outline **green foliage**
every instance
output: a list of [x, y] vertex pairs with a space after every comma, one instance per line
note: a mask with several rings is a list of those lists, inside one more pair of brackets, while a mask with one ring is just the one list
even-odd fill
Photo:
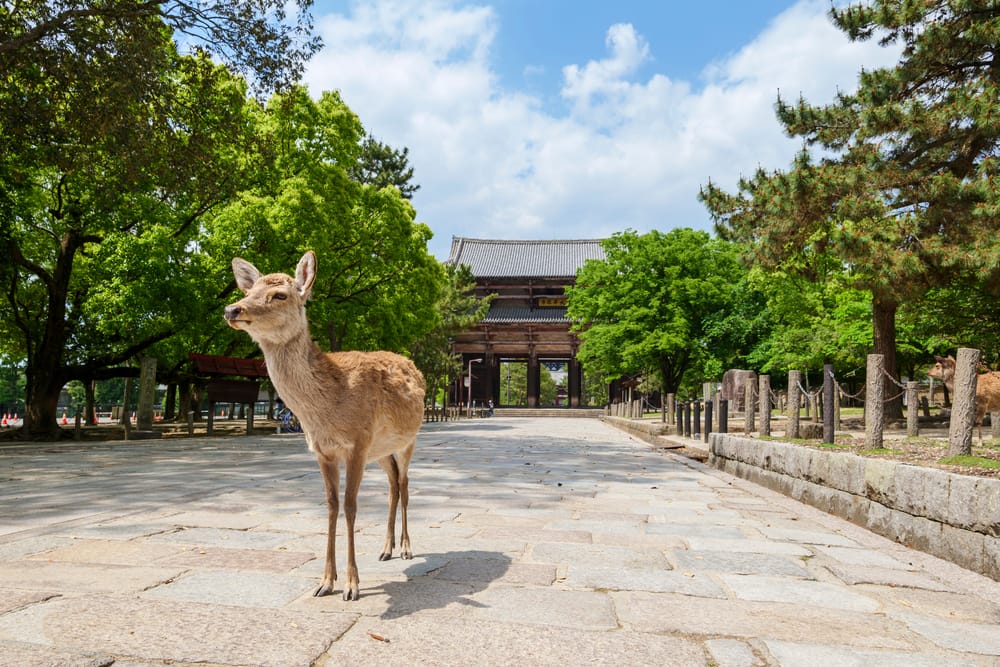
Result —
[[270, 100], [264, 129], [275, 152], [273, 172], [257, 187], [242, 193], [239, 198], [210, 217], [201, 245], [217, 267], [216, 285], [219, 290], [227, 283], [232, 287], [229, 258], [242, 256], [266, 271], [290, 271], [306, 248], [316, 251], [320, 264], [309, 313], [315, 337], [329, 341], [330, 349], [387, 349], [406, 352], [435, 325], [435, 305], [443, 276], [440, 264], [425, 250], [432, 233], [426, 225], [415, 222], [415, 209], [393, 189], [380, 189], [351, 180], [348, 170], [358, 158], [362, 133], [360, 121], [335, 93], [325, 93], [315, 101], [299, 86]]
[[[474, 293], [475, 279], [467, 265], [444, 265], [444, 278], [438, 298], [434, 306], [436, 314], [433, 326], [412, 344], [412, 355], [415, 363], [424, 375], [429, 387], [435, 389], [440, 386], [447, 386], [453, 378], [461, 374], [461, 357], [451, 353], [451, 341], [455, 335], [470, 328], [483, 319], [493, 298], [478, 298]], [[429, 396], [435, 395], [436, 391], [428, 391]]]
[[[902, 43], [904, 56], [895, 68], [861, 72], [857, 93], [840, 93], [834, 103], [824, 106], [777, 101], [778, 117], [790, 135], [802, 137], [806, 145], [788, 171], [759, 171], [739, 181], [737, 194], [728, 194], [709, 182], [699, 195], [715, 219], [720, 235], [747, 244], [755, 265], [823, 284], [832, 271], [843, 286], [870, 293], [874, 352], [885, 353], [888, 372], [896, 371], [895, 352], [900, 342], [895, 321], [898, 306], [921, 301], [934, 289], [947, 289], [954, 281], [989, 280], [1000, 268], [1000, 201], [996, 187], [1000, 122], [995, 109], [999, 91], [994, 62], [995, 45], [1000, 42], [1000, 5], [982, 0], [972, 2], [879, 0], [830, 12], [834, 22], [854, 40], [881, 34], [884, 43]], [[863, 331], [836, 329], [836, 335], [846, 334], [852, 346], [863, 342]], [[911, 343], [932, 342], [928, 331]]]
[[687, 229], [677, 229], [665, 234], [655, 231], [642, 235], [629, 231], [617, 234], [604, 242], [606, 260], [589, 262], [578, 272], [576, 285], [568, 289], [568, 315], [575, 320], [574, 330], [579, 331], [582, 342], [579, 354], [587, 372], [605, 373], [612, 378], [647, 368], [654, 368], [667, 392], [676, 392], [688, 371], [692, 372], [691, 382], [698, 382], [704, 377], [716, 377], [724, 360], [732, 358], [732, 326], [725, 321], [737, 297], [737, 287], [746, 272], [739, 266], [737, 249], [729, 243], [710, 238], [708, 234]]
[[394, 187], [399, 190], [401, 196], [409, 200], [420, 186], [412, 183], [414, 171], [408, 162], [408, 148], [398, 151], [368, 135], [361, 146], [361, 153], [356, 163], [350, 167], [349, 172], [353, 179], [361, 183], [372, 185], [379, 189], [387, 187]]

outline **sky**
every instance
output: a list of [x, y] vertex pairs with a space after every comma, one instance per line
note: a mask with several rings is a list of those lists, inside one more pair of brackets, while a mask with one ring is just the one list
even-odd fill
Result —
[[475, 2], [456, 0], [317, 0], [312, 12], [325, 48], [312, 59], [303, 78], [313, 95], [337, 89], [371, 135], [397, 149], [407, 148], [418, 190], [412, 199], [418, 218], [435, 233], [428, 250], [440, 260], [446, 260], [453, 236], [498, 239], [601, 239], [624, 229], [668, 231], [681, 226], [712, 231], [712, 220], [696, 194], [709, 181], [734, 192], [739, 178], [758, 169], [787, 169], [802, 140], [785, 137], [773, 111], [777, 97], [819, 104], [832, 102], [837, 92], [855, 90], [860, 70], [894, 65], [899, 52], [871, 42], [852, 43], [830, 22], [828, 0], [498, 0]]

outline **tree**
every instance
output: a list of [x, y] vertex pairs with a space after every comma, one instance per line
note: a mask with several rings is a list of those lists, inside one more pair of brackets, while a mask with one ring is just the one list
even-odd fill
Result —
[[[256, 88], [263, 91], [281, 88], [299, 79], [307, 59], [321, 47], [320, 39], [312, 35], [311, 0], [297, 0], [291, 18], [288, 11], [292, 6], [283, 0], [256, 0], [251, 6], [244, 0], [172, 0], [168, 2], [144, 0], [119, 0], [115, 2], [78, 2], [70, 0], [30, 0], [14, 3], [0, 12], [0, 71], [37, 66], [49, 76], [60, 75], [51, 65], [73, 50], [83, 58], [98, 61], [114, 56], [122, 45], [107, 39], [110, 34], [124, 30], [132, 35], [132, 56], [156, 49], [167, 28], [193, 49], [211, 54], [228, 63], [239, 73], [252, 77]], [[120, 72], [131, 84], [157, 78], [158, 71], [142, 67], [144, 60], [140, 59], [131, 67], [123, 60]]]
[[[719, 234], [747, 245], [758, 265], [813, 277], [832, 266], [848, 268], [852, 286], [870, 292], [874, 351], [885, 356], [887, 372], [898, 379], [896, 314], [901, 303], [921, 300], [929, 290], [965, 276], [994, 274], [1000, 264], [1000, 202], [996, 190], [1000, 122], [995, 105], [1000, 94], [995, 47], [1000, 41], [1000, 6], [986, 0], [907, 2], [900, 0], [876, 0], [870, 4], [830, 10], [833, 21], [855, 41], [882, 34], [882, 44], [901, 42], [904, 54], [896, 68], [861, 72], [857, 93], [840, 93], [832, 105], [814, 106], [801, 99], [794, 105], [778, 99], [777, 114], [789, 135], [803, 137], [805, 146], [787, 172], [758, 170], [753, 177], [740, 180], [737, 194], [727, 194], [710, 182], [699, 194], [716, 221]], [[890, 415], [902, 414], [899, 399], [888, 406]], [[811, 155], [808, 147], [820, 147], [819, 157]]]
[[[185, 287], [184, 255], [204, 213], [232, 197], [259, 155], [248, 116], [254, 110], [243, 82], [202, 52], [189, 56], [179, 55], [170, 29], [185, 33], [190, 43], [204, 36], [203, 47], [257, 73], [256, 86], [275, 85], [301, 67], [302, 58], [316, 46], [292, 40], [299, 28], [280, 27], [284, 4], [264, 2], [248, 10], [245, 4], [227, 1], [214, 3], [152, 2], [93, 3], [25, 2], [0, 12], [0, 72], [0, 221], [0, 280], [3, 286], [0, 319], [16, 337], [0, 342], [0, 351], [27, 360], [25, 434], [49, 438], [58, 434], [55, 411], [60, 389], [70, 379], [90, 380], [172, 334], [169, 319], [182, 313], [175, 290]], [[136, 299], [155, 308], [136, 308]]]
[[452, 341], [455, 335], [470, 328], [483, 319], [493, 299], [492, 295], [485, 298], [477, 297], [474, 292], [475, 279], [467, 265], [446, 264], [444, 268], [445, 280], [435, 307], [437, 315], [434, 327], [412, 345], [412, 354], [414, 361], [425, 377], [428, 387], [427, 396], [434, 401], [440, 387], [448, 387], [451, 380], [462, 373], [461, 356], [451, 352]]
[[361, 183], [372, 185], [379, 189], [391, 186], [397, 188], [404, 199], [411, 199], [420, 186], [412, 183], [414, 169], [408, 165], [408, 148], [404, 147], [402, 151], [398, 151], [368, 135], [362, 144], [360, 157], [350, 168], [350, 174], [353, 179]]
[[415, 221], [415, 210], [397, 191], [356, 183], [347, 172], [359, 155], [362, 132], [360, 121], [335, 92], [326, 92], [314, 101], [303, 87], [295, 87], [271, 98], [268, 104], [266, 145], [275, 147], [275, 168], [268, 179], [211, 215], [200, 245], [215, 264], [216, 281], [227, 275], [228, 294], [235, 288], [228, 267], [229, 258], [240, 256], [261, 267], [276, 271], [288, 271], [307, 248], [315, 251], [319, 258], [319, 271], [309, 311], [314, 337], [328, 341], [330, 349], [385, 349], [405, 353], [435, 325], [435, 307], [444, 277], [440, 263], [426, 251], [430, 228]]
[[655, 231], [640, 235], [633, 231], [618, 233], [603, 242], [607, 259], [588, 261], [578, 273], [575, 286], [568, 288], [568, 316], [574, 320], [573, 330], [580, 332], [582, 344], [578, 355], [588, 373], [605, 373], [612, 378], [648, 368], [655, 369], [666, 392], [676, 393], [688, 373], [693, 370], [701, 377], [717, 374], [720, 356], [729, 353], [712, 333], [733, 302], [735, 288], [745, 271], [739, 266], [737, 250], [733, 245], [692, 229], [676, 229], [666, 234]]

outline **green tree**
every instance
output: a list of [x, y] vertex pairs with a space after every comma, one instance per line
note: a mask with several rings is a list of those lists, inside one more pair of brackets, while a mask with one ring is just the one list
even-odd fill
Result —
[[409, 165], [408, 148], [404, 147], [400, 152], [370, 136], [367, 136], [362, 143], [360, 155], [349, 171], [352, 178], [361, 183], [372, 185], [379, 189], [391, 186], [397, 188], [404, 199], [411, 199], [420, 186], [411, 182], [415, 171]]
[[56, 0], [29, 0], [5, 4], [0, 13], [0, 71], [38, 66], [49, 78], [68, 75], [62, 70], [63, 58], [71, 52], [100, 66], [120, 67], [118, 72], [125, 81], [144, 87], [159, 76], [158, 70], [143, 68], [145, 59], [140, 58], [130, 65], [126, 59], [118, 59], [122, 44], [107, 38], [122, 30], [132, 34], [130, 57], [154, 51], [166, 33], [172, 31], [190, 48], [212, 54], [227, 63], [241, 74], [250, 76], [260, 91], [277, 89], [300, 79], [305, 63], [321, 46], [319, 38], [312, 35], [311, 0], [296, 0], [294, 9], [289, 16], [290, 3], [280, 0], [255, 0], [251, 6], [243, 0], [173, 0], [166, 2], [143, 0], [90, 1]]
[[[228, 264], [232, 257], [241, 256], [263, 268], [288, 272], [306, 248], [316, 251], [320, 264], [309, 313], [314, 336], [329, 343], [330, 349], [386, 349], [407, 353], [435, 324], [435, 305], [444, 279], [441, 264], [428, 253], [426, 245], [431, 236], [430, 228], [416, 221], [413, 206], [394, 189], [380, 189], [351, 180], [347, 169], [357, 160], [362, 134], [361, 122], [335, 92], [326, 92], [316, 101], [300, 86], [270, 99], [267, 117], [268, 146], [275, 146], [275, 168], [268, 179], [212, 215], [200, 245], [215, 267], [217, 281], [225, 281], [230, 294], [235, 287]], [[247, 354], [254, 348], [243, 342]]]
[[461, 356], [451, 352], [452, 340], [455, 335], [472, 327], [484, 318], [493, 299], [492, 295], [485, 298], [477, 297], [474, 292], [475, 279], [467, 265], [446, 264], [444, 268], [445, 280], [435, 306], [436, 314], [435, 324], [429, 331], [412, 345], [412, 355], [415, 363], [424, 375], [428, 386], [427, 397], [436, 397], [439, 388], [448, 386], [452, 379], [462, 373]]
[[616, 234], [604, 242], [606, 260], [589, 260], [578, 273], [575, 286], [568, 288], [568, 313], [582, 341], [579, 356], [589, 373], [604, 373], [612, 377], [649, 368], [655, 369], [666, 392], [676, 393], [689, 372], [699, 377], [716, 376], [721, 369], [720, 359], [730, 357], [723, 338], [716, 333], [734, 299], [734, 289], [745, 273], [738, 263], [738, 252], [732, 244], [712, 238], [706, 233], [683, 228], [666, 233], [655, 231], [640, 235], [632, 230]]
[[[824, 106], [777, 101], [778, 117], [790, 135], [804, 138], [805, 146], [787, 172], [758, 170], [752, 177], [739, 180], [738, 194], [728, 194], [709, 182], [699, 195], [715, 219], [720, 235], [746, 243], [758, 265], [813, 277], [832, 266], [848, 268], [851, 286], [870, 292], [874, 351], [885, 356], [887, 371], [898, 379], [896, 314], [901, 302], [922, 300], [929, 290], [968, 276], [995, 274], [1000, 263], [1000, 202], [996, 190], [1000, 120], [995, 109], [1000, 92], [995, 55], [1000, 38], [1000, 6], [990, 0], [909, 2], [904, 0], [877, 0], [866, 5], [830, 9], [834, 23], [855, 41], [881, 34], [883, 44], [900, 43], [904, 53], [896, 68], [861, 72], [857, 93], [840, 93], [834, 103]], [[902, 414], [899, 399], [888, 406], [890, 415]], [[814, 157], [808, 148], [822, 149]]]
[[[0, 351], [26, 360], [25, 434], [50, 438], [58, 433], [55, 411], [61, 387], [70, 379], [90, 380], [170, 335], [170, 321], [180, 314], [179, 291], [185, 290], [185, 254], [204, 214], [233, 195], [259, 150], [253, 145], [245, 83], [209, 58], [207, 51], [223, 57], [234, 66], [256, 74], [255, 86], [276, 85], [298, 71], [315, 44], [296, 40], [305, 23], [285, 24], [283, 3], [263, 2], [250, 7], [229, 0], [215, 3], [122, 3], [21, 2], [0, 11], [0, 206], [0, 282], [4, 287], [0, 310], [4, 336]], [[185, 43], [204, 47], [191, 57], [178, 54], [172, 31], [185, 35]]]

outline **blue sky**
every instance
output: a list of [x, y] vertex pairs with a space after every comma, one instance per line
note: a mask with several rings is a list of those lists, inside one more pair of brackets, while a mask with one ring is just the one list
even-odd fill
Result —
[[838, 89], [854, 89], [859, 69], [893, 65], [898, 54], [873, 43], [850, 43], [828, 20], [829, 0], [572, 1], [518, 0], [375, 0], [351, 2], [317, 1], [313, 14], [326, 46], [311, 62], [304, 78], [312, 93], [337, 89], [371, 134], [397, 148], [407, 147], [420, 189], [414, 198], [418, 218], [434, 231], [430, 252], [445, 260], [453, 236], [518, 239], [600, 238], [624, 229], [712, 228], [710, 218], [696, 198], [699, 187], [710, 180], [732, 190], [739, 176], [759, 167], [786, 168], [799, 144], [783, 135], [772, 111], [777, 94], [829, 103]]

